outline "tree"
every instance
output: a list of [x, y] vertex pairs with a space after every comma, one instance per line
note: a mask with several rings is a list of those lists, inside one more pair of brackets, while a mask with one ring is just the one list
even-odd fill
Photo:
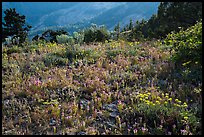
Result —
[[68, 35], [68, 31], [67, 33], [66, 31], [62, 29], [60, 30], [54, 31], [50, 29], [46, 31], [42, 34], [41, 40], [42, 39], [43, 39], [47, 41], [53, 42], [57, 42], [56, 36], [64, 34], [64, 35]]
[[32, 41], [38, 41], [40, 37], [38, 34], [32, 38]]
[[133, 29], [134, 25], [133, 27], [133, 22], [131, 18], [130, 21], [129, 25], [126, 26], [127, 29], [126, 30], [128, 31], [127, 36], [127, 40], [130, 41], [134, 41], [133, 38]]
[[[158, 8], [158, 10], [157, 14], [152, 15], [152, 17], [147, 21], [143, 20], [139, 22], [139, 21], [136, 22], [136, 26], [133, 27], [133, 39], [137, 39], [141, 36], [145, 38], [162, 38], [166, 37], [166, 35], [172, 31], [178, 32], [180, 27], [184, 28], [185, 29], [193, 25], [202, 18], [202, 3], [200, 2], [161, 2]], [[127, 30], [124, 27], [123, 31]], [[132, 34], [130, 35], [130, 41], [131, 39]], [[131, 24], [130, 22], [129, 29], [130, 29]]]
[[104, 25], [103, 25], [99, 27], [96, 26], [98, 25], [92, 24], [92, 26], [84, 31], [84, 41], [85, 43], [96, 42], [105, 42], [106, 39], [107, 41], [110, 37], [110, 35], [108, 31]]
[[30, 25], [26, 25], [25, 18], [25, 16], [23, 15], [19, 15], [21, 14], [17, 13], [15, 8], [9, 8], [11, 9], [6, 9], [4, 12], [5, 16], [4, 17], [4, 21], [2, 23], [2, 40], [5, 41], [5, 37], [6, 38], [10, 36], [15, 38], [17, 37], [21, 38], [19, 40], [19, 43], [23, 43], [25, 40], [28, 34], [28, 32], [31, 28], [31, 26]]
[[154, 25], [157, 26], [155, 33], [159, 36], [165, 36], [172, 31], [178, 32], [179, 31], [179, 27], [181, 27], [185, 29], [193, 25], [200, 19], [202, 19], [202, 3], [200, 2], [161, 2], [161, 3], [158, 8], [157, 18], [156, 18], [158, 25]]
[[129, 28], [129, 30], [133, 30], [133, 23], [132, 19], [130, 19]]
[[115, 26], [114, 30], [116, 33], [116, 39], [118, 40], [120, 36], [120, 23], [118, 22], [119, 23]]
[[93, 27], [89, 27], [91, 28], [85, 29], [84, 34], [84, 42], [87, 43], [94, 42], [95, 40], [95, 31], [96, 31]]
[[136, 24], [133, 28], [132, 32], [132, 36], [131, 36], [133, 40], [143, 40], [144, 38], [144, 32], [146, 28], [145, 29], [146, 22], [143, 18], [141, 21], [138, 21], [137, 19]]
[[109, 32], [107, 30], [104, 25], [102, 26], [98, 29], [97, 28], [96, 34], [96, 38], [98, 42], [103, 42], [104, 44], [105, 40], [108, 40], [110, 36], [109, 37]]

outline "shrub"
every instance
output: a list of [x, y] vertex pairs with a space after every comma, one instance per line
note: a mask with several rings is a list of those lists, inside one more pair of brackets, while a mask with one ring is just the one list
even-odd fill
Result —
[[64, 34], [60, 34], [62, 35], [58, 35], [56, 36], [57, 42], [57, 43], [61, 44], [66, 43], [68, 43], [69, 39], [69, 36]]
[[107, 30], [104, 26], [97, 27], [96, 25], [92, 25], [90, 28], [85, 30], [84, 33], [84, 41], [85, 43], [98, 42], [103, 42], [103, 43], [107, 40], [109, 40], [110, 36], [109, 32]]
[[168, 34], [166, 39], [165, 40], [165, 44], [172, 46], [173, 46], [173, 49], [175, 52], [172, 57], [172, 60], [176, 63], [180, 65], [183, 64], [183, 66], [190, 66], [190, 64], [196, 64], [200, 65], [202, 61], [201, 62], [202, 56], [202, 21], [199, 22], [193, 26], [188, 28], [187, 30], [181, 30], [177, 33], [172, 32], [171, 34]]
[[23, 48], [16, 46], [14, 46], [12, 47], [7, 50], [7, 54], [17, 53], [21, 53], [22, 49]]
[[68, 59], [67, 58], [63, 58], [55, 55], [49, 54], [45, 57], [44, 58], [43, 60], [45, 65], [49, 67], [50, 66], [62, 66], [67, 65], [68, 61]]
[[78, 53], [79, 49], [76, 45], [70, 45], [72, 46], [68, 46], [66, 49], [65, 57], [66, 56], [70, 61], [74, 61], [72, 60], [74, 59], [78, 56], [76, 55], [79, 55], [79, 51]]
[[75, 43], [75, 39], [71, 36], [70, 36], [63, 34], [62, 35], [58, 35], [56, 36], [57, 42], [57, 43], [61, 44], [65, 44], [66, 43], [70, 45], [73, 45]]
[[118, 55], [122, 53], [122, 50], [118, 50], [114, 49], [112, 50], [108, 50], [107, 49], [106, 54], [109, 59], [112, 59]]
[[84, 40], [84, 34], [79, 32], [75, 32], [73, 33], [73, 37], [74, 39], [76, 44], [82, 44]]
[[[199, 128], [199, 124], [195, 124], [201, 119], [195, 117], [194, 112], [188, 109], [189, 105], [185, 102], [183, 102], [176, 98], [170, 97], [168, 93], [154, 94], [156, 93], [149, 91], [151, 92], [142, 93], [138, 94], [135, 98], [135, 101], [138, 103], [133, 106], [136, 111], [134, 112], [136, 113], [144, 118], [146, 122], [148, 127], [153, 128], [151, 129], [152, 134], [165, 134], [166, 129], [174, 134], [179, 134], [181, 129], [187, 124], [195, 130]], [[177, 128], [174, 130], [171, 128], [175, 125]], [[160, 130], [159, 127], [162, 126]]]

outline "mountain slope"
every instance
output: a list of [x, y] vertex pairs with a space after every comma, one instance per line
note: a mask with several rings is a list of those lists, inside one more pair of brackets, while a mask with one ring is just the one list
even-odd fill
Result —
[[127, 2], [127, 3], [116, 7], [109, 10], [100, 15], [90, 21], [93, 22], [97, 24], [106, 24], [108, 28], [112, 28], [117, 24], [115, 23], [121, 22], [121, 26], [128, 24], [130, 19], [133, 19], [133, 21], [140, 20], [143, 18], [146, 19], [150, 17], [154, 13], [156, 13], [159, 3], [147, 2]]
[[[32, 31], [37, 30], [52, 26], [69, 26], [70, 28], [75, 24], [80, 24], [80, 26], [86, 27], [90, 25], [91, 23], [95, 23], [99, 25], [104, 24], [106, 25], [108, 29], [112, 29], [120, 21], [122, 26], [130, 22], [129, 21], [132, 17], [133, 21], [138, 20], [145, 19], [149, 18], [152, 14], [156, 13], [159, 3], [160, 2], [48, 2], [2, 2], [2, 10], [9, 8], [16, 8], [17, 12], [26, 16], [28, 23], [33, 26]], [[72, 30], [76, 30], [73, 27]]]
[[[41, 27], [57, 25], [63, 26], [64, 25], [73, 24], [87, 21], [99, 15], [105, 11], [106, 11], [118, 5], [120, 5], [123, 3], [115, 3], [105, 2], [107, 3], [101, 2], [81, 2], [71, 7], [63, 9], [59, 9], [55, 11], [45, 15], [41, 17], [37, 26]], [[57, 20], [52, 20], [55, 19]]]

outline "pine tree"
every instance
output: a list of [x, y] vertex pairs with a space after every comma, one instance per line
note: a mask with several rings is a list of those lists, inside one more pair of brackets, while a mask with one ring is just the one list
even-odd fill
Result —
[[129, 30], [133, 30], [133, 23], [132, 19], [130, 19], [129, 28]]
[[4, 17], [4, 21], [2, 23], [2, 40], [5, 41], [5, 38], [9, 36], [13, 37], [16, 36], [14, 37], [18, 37], [20, 38], [19, 42], [22, 43], [24, 42], [28, 34], [28, 32], [31, 28], [31, 26], [30, 25], [26, 25], [25, 18], [25, 16], [23, 15], [19, 15], [21, 14], [17, 13], [15, 7], [14, 9], [10, 8], [11, 9], [6, 9], [4, 12], [5, 16]]
[[116, 39], [118, 40], [120, 36], [120, 23], [119, 23], [115, 26], [114, 30], [116, 33]]

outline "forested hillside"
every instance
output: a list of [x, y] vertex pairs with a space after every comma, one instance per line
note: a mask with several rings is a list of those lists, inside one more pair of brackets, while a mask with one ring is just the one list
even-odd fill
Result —
[[132, 20], [128, 20], [128, 25], [122, 27], [120, 22], [114, 27], [114, 31], [109, 31], [105, 25], [97, 24], [93, 24], [87, 28], [72, 34], [62, 29], [56, 30], [49, 29], [44, 32], [33, 37], [32, 41], [28, 41], [28, 33], [31, 28], [26, 21], [26, 16], [19, 14], [17, 10], [13, 9], [6, 9], [3, 25], [2, 52], [2, 134], [7, 135], [202, 135], [202, 17], [202, 4], [194, 2], [161, 2], [158, 8], [158, 12], [148, 20], [139, 20], [135, 22]]
[[[21, 14], [25, 15], [29, 24], [33, 26], [32, 30], [30, 33], [31, 37], [37, 34], [36, 31], [41, 33], [44, 29], [55, 28], [61, 26], [68, 31], [71, 32], [77, 31], [86, 27], [89, 27], [93, 23], [100, 25], [104, 24], [109, 29], [113, 29], [117, 22], [121, 22], [123, 26], [127, 24], [130, 18], [134, 19], [132, 20], [149, 19], [152, 14], [156, 13], [159, 3], [160, 2], [153, 2], [155, 3], [149, 2], [39, 2], [3, 2], [2, 5], [3, 10], [10, 8], [15, 8]], [[123, 9], [123, 12], [120, 10]]]

